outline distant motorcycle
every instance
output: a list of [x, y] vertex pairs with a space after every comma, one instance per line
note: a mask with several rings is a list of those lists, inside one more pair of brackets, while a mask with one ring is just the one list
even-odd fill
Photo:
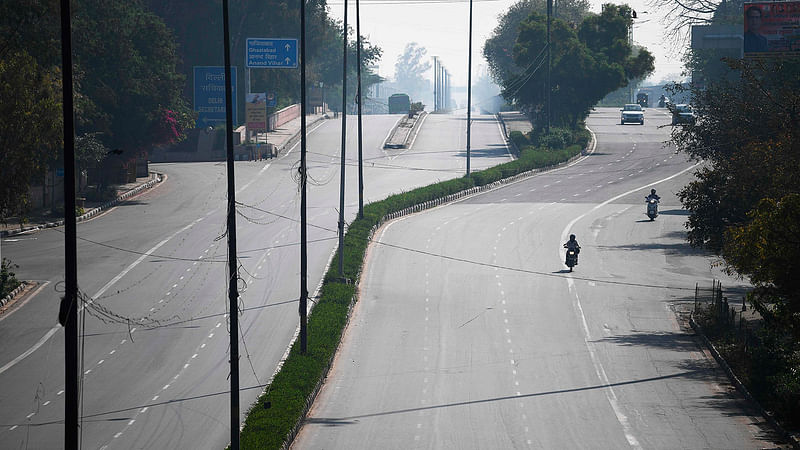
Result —
[[573, 267], [578, 264], [578, 258], [577, 253], [575, 249], [567, 249], [566, 258], [566, 264], [569, 268], [570, 273], [571, 272], [573, 271]]
[[652, 222], [658, 215], [658, 200], [657, 200], [653, 198], [648, 198], [647, 201], [647, 215], [650, 219]]

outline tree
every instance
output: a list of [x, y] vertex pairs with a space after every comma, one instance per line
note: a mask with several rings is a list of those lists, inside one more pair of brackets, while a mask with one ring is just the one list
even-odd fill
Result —
[[0, 162], [0, 180], [0, 221], [5, 222], [9, 217], [24, 213], [27, 206], [28, 188], [32, 180], [42, 178], [48, 165], [57, 158], [61, 143], [62, 126], [59, 94], [58, 71], [41, 69], [34, 59], [24, 51], [8, 53], [0, 60], [0, 118]]
[[[522, 72], [522, 68], [516, 65], [513, 56], [513, 50], [519, 31], [520, 24], [533, 12], [537, 12], [543, 15], [546, 14], [546, 0], [521, 0], [514, 4], [503, 14], [499, 18], [498, 23], [490, 38], [486, 40], [483, 49], [483, 55], [487, 62], [491, 77], [499, 84]], [[589, 2], [585, 0], [564, 0], [558, 4], [554, 17], [565, 21], [570, 24], [579, 24], [589, 13]]]
[[800, 170], [800, 93], [800, 81], [796, 75], [800, 69], [800, 63], [789, 59], [779, 59], [770, 61], [727, 60], [732, 69], [740, 72], [741, 76], [735, 79], [721, 80], [705, 89], [692, 91], [692, 102], [698, 118], [696, 124], [673, 128], [672, 140], [677, 148], [698, 160], [706, 160], [707, 166], [698, 172], [697, 179], [689, 183], [678, 195], [690, 214], [687, 224], [689, 241], [692, 245], [705, 247], [718, 253], [723, 248], [725, 231], [732, 226], [741, 226], [749, 221], [747, 214], [764, 198], [779, 199], [788, 194], [800, 192], [795, 176]]
[[172, 138], [152, 131], [168, 126], [164, 121], [171, 117], [176, 123], [178, 136], [183, 135], [183, 129], [192, 125], [192, 114], [181, 93], [187, 77], [177, 71], [178, 57], [174, 36], [157, 16], [147, 11], [137, 2], [120, 2], [113, 0], [96, 0], [76, 6], [74, 25], [74, 42], [77, 86], [80, 96], [77, 102], [80, 113], [75, 124], [78, 134], [95, 133], [109, 148], [120, 148], [133, 155], [153, 145], [168, 143]]
[[[221, 0], [177, 0], [166, 2], [159, 0], [144, 0], [149, 9], [161, 17], [174, 32], [181, 61], [179, 71], [191, 77], [193, 65], [223, 65], [222, 39], [208, 39], [208, 35], [222, 37]], [[309, 87], [320, 82], [324, 83], [327, 101], [330, 105], [341, 104], [342, 23], [329, 16], [325, 0], [306, 1], [306, 57], [307, 83]], [[247, 38], [277, 36], [284, 38], [299, 38], [299, 3], [271, 0], [263, 2], [231, 2], [229, 8], [231, 31], [231, 55], [244, 55]], [[277, 95], [278, 108], [300, 102], [300, 79], [298, 70], [251, 70], [251, 84], [253, 92], [271, 91]], [[363, 88], [379, 80], [368, 68], [380, 57], [380, 49], [362, 37], [362, 80]], [[247, 89], [245, 77], [240, 75], [238, 87], [240, 114], [244, 108], [243, 96]], [[355, 39], [351, 37], [347, 45], [351, 48], [348, 58], [349, 63], [355, 61]], [[185, 86], [184, 95], [187, 99], [192, 97], [192, 82]], [[235, 57], [233, 64], [237, 66], [241, 75], [246, 67]], [[348, 87], [348, 92], [355, 92], [354, 88]], [[355, 81], [355, 74], [347, 78]], [[336, 102], [337, 91], [340, 99]]]
[[[627, 84], [631, 79], [642, 78], [654, 70], [652, 54], [643, 49], [633, 56], [627, 37], [627, 31], [631, 21], [628, 7], [605, 4], [601, 15], [590, 15], [582, 22], [577, 31], [569, 24], [561, 20], [552, 20], [551, 31], [552, 58], [551, 81], [551, 118], [558, 124], [573, 126], [588, 114], [589, 110], [607, 94]], [[517, 65], [526, 68], [524, 72], [503, 82], [504, 96], [508, 99], [512, 99], [531, 110], [541, 110], [546, 103], [547, 93], [544, 88], [546, 81], [546, 17], [533, 12], [520, 26], [520, 30], [514, 50], [514, 58]]]
[[411, 42], [406, 45], [403, 53], [399, 56], [395, 65], [395, 85], [400, 91], [404, 91], [410, 96], [412, 100], [418, 100], [425, 97], [430, 88], [428, 82], [425, 78], [425, 74], [431, 67], [430, 61], [424, 60], [427, 50], [415, 42]]
[[748, 221], [745, 225], [731, 227], [726, 232], [723, 254], [728, 272], [748, 277], [756, 289], [750, 297], [751, 301], [763, 317], [770, 319], [782, 328], [791, 330], [796, 341], [800, 340], [800, 280], [797, 276], [800, 271], [800, 194], [793, 193], [776, 200], [769, 198], [762, 199], [756, 207], [748, 213]]

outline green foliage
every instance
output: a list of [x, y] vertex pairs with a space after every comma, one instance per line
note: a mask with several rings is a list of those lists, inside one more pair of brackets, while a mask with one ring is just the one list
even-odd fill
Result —
[[[768, 198], [761, 200], [757, 207], [748, 213], [748, 222], [740, 226], [731, 227], [727, 230], [722, 254], [729, 272], [747, 276], [756, 288], [751, 297], [751, 302], [778, 326], [792, 331], [796, 338], [800, 341], [800, 280], [797, 276], [800, 271], [800, 194], [793, 193], [785, 196], [778, 201]], [[771, 303], [771, 309], [767, 312], [764, 304]]]
[[3, 257], [0, 266], [0, 299], [4, 298], [8, 294], [19, 286], [20, 281], [16, 279], [15, 273], [11, 270], [19, 267], [15, 264], [11, 263], [11, 261]]
[[88, 133], [75, 138], [75, 159], [77, 171], [84, 170], [88, 168], [93, 168], [98, 167], [99, 163], [105, 159], [109, 151], [98, 137], [98, 133]]
[[[520, 23], [533, 12], [537, 12], [542, 15], [546, 14], [546, 0], [521, 0], [511, 6], [504, 14], [499, 17], [498, 24], [490, 37], [485, 43], [482, 51], [487, 63], [492, 78], [501, 85], [506, 81], [524, 72], [524, 67], [517, 66], [513, 57], [513, 51], [519, 31]], [[585, 0], [566, 0], [558, 4], [557, 18], [572, 24], [579, 24], [585, 16], [589, 14], [589, 2]]]
[[531, 144], [530, 140], [528, 139], [526, 135], [519, 131], [512, 131], [509, 136], [510, 138], [515, 144], [517, 148], [521, 149]]
[[415, 115], [421, 112], [425, 109], [425, 105], [421, 102], [413, 102], [410, 104], [409, 115], [410, 117]]
[[740, 72], [740, 76], [730, 80], [721, 80], [704, 89], [692, 91], [692, 102], [698, 118], [696, 124], [673, 128], [672, 140], [678, 149], [687, 153], [695, 159], [708, 161], [708, 165], [697, 173], [697, 179], [688, 184], [678, 195], [691, 214], [687, 225], [690, 243], [720, 252], [724, 244], [724, 233], [728, 227], [741, 225], [749, 221], [747, 213], [758, 205], [762, 198], [780, 199], [788, 194], [800, 192], [795, 175], [800, 172], [800, 124], [797, 118], [796, 105], [800, 104], [800, 79], [796, 76], [800, 68], [800, 62], [789, 60], [757, 61], [728, 60], [730, 67]]
[[344, 239], [344, 254], [343, 276], [355, 284], [344, 284], [339, 281], [338, 252], [334, 257], [334, 262], [325, 275], [319, 300], [308, 320], [308, 345], [306, 355], [299, 351], [299, 341], [295, 342], [286, 361], [267, 390], [248, 413], [240, 438], [242, 448], [253, 449], [272, 449], [280, 448], [284, 440], [301, 418], [308, 398], [320, 381], [326, 368], [332, 361], [349, 313], [349, 306], [356, 296], [355, 286], [360, 274], [366, 249], [370, 242], [370, 231], [388, 214], [429, 201], [441, 198], [475, 186], [483, 185], [536, 168], [550, 166], [564, 161], [580, 152], [583, 147], [572, 145], [564, 149], [555, 151], [528, 147], [518, 160], [473, 173], [469, 178], [465, 177], [449, 180], [391, 196], [383, 200], [365, 205], [363, 218], [357, 218], [348, 226]]
[[[159, 0], [143, 0], [148, 8], [164, 20], [174, 32], [182, 62], [179, 71], [191, 77], [193, 66], [223, 65], [222, 25], [222, 8], [220, 0], [175, 0], [167, 2]], [[232, 31], [230, 51], [238, 68], [239, 117], [244, 118], [244, 94], [247, 90], [243, 63], [236, 56], [245, 54], [246, 37], [264, 37], [299, 38], [299, 2], [269, 0], [262, 2], [229, 2], [229, 15]], [[324, 0], [306, 1], [306, 33], [309, 38], [306, 42], [307, 82], [309, 86], [324, 82], [326, 103], [341, 108], [342, 48], [343, 24], [329, 15]], [[252, 92], [270, 91], [276, 93], [278, 101], [277, 109], [300, 102], [299, 70], [252, 70]], [[381, 50], [362, 36], [362, 90], [379, 81], [379, 77], [368, 69], [380, 58]], [[348, 40], [348, 98], [356, 92], [356, 48], [351, 21]], [[192, 87], [190, 82], [184, 88], [184, 96], [191, 99]]]
[[[576, 31], [572, 25], [562, 20], [553, 20], [551, 27], [552, 66], [551, 107], [551, 118], [555, 123], [573, 128], [588, 114], [589, 110], [607, 94], [627, 84], [630, 80], [643, 78], [654, 70], [654, 58], [645, 48], [633, 53], [626, 35], [631, 24], [630, 7], [605, 4], [600, 15], [590, 15], [585, 18]], [[546, 82], [547, 71], [542, 69], [546, 61], [547, 34], [546, 17], [535, 12], [520, 23], [518, 36], [513, 51], [514, 60], [517, 66], [527, 68], [522, 72], [503, 79], [504, 97], [541, 114], [547, 102], [547, 94], [543, 88]], [[539, 117], [537, 121], [546, 122], [545, 118]]]
[[0, 221], [5, 222], [8, 218], [25, 212], [28, 200], [28, 187], [33, 180], [42, 178], [48, 166], [57, 160], [62, 131], [58, 83], [58, 72], [54, 69], [46, 69], [39, 66], [33, 57], [23, 50], [4, 54], [0, 62], [0, 142], [0, 177], [3, 181], [0, 185]]
[[714, 304], [696, 311], [695, 319], [702, 325], [704, 332], [749, 391], [766, 410], [772, 412], [777, 420], [789, 429], [797, 429], [800, 425], [800, 340], [786, 330], [754, 321], [745, 326], [724, 316], [728, 311], [718, 311]]
[[[174, 36], [159, 17], [143, 8], [139, 2], [119, 2], [115, 0], [84, 0], [75, 4], [74, 37], [73, 43], [77, 83], [81, 101], [76, 123], [78, 134], [95, 133], [110, 148], [121, 148], [134, 155], [138, 151], [169, 140], [163, 134], [154, 132], [163, 129], [164, 111], [169, 109], [176, 118], [191, 115], [189, 105], [181, 95], [187, 77], [177, 71], [179, 58]], [[180, 135], [184, 130], [179, 126], [175, 131]]]

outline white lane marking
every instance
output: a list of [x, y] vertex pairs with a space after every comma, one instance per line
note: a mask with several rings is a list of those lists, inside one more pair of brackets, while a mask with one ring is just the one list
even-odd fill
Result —
[[[99, 298], [103, 293], [116, 283], [135, 267], [159, 248], [176, 236], [199, 222], [202, 218], [193, 221], [157, 244], [142, 255], [130, 265], [112, 279], [90, 298]], [[59, 330], [63, 328], [60, 324], [56, 324], [35, 344], [20, 355], [0, 368], [0, 375], [17, 364], [31, 354], [37, 350], [53, 336]], [[84, 306], [81, 306], [78, 311], [82, 310]]]
[[[607, 387], [606, 396], [619, 422], [622, 426], [628, 443], [635, 448], [642, 448], [632, 432], [632, 428], [627, 418], [620, 407], [613, 389], [610, 385], [601, 361], [596, 354], [587, 323], [575, 285], [574, 280], [571, 276], [567, 276], [569, 290], [572, 294], [573, 305], [579, 313], [584, 333], [585, 344], [588, 350], [597, 375]], [[620, 194], [601, 203], [570, 221], [562, 232], [560, 242], [565, 240], [574, 224], [592, 212], [622, 197], [672, 179], [699, 166], [703, 162], [699, 162], [666, 178]], [[559, 260], [561, 257], [561, 250], [560, 245], [557, 251]]]
[[44, 403], [43, 402], [43, 406], [46, 406], [50, 404], [52, 402], [49, 400], [47, 401]]
[[3, 366], [0, 370], [0, 374], [1, 374], [15, 365], [24, 359], [35, 351], [40, 347], [54, 334], [61, 328], [60, 324], [55, 327], [51, 328], [39, 341], [23, 353], [14, 359]]
[[56, 395], [58, 396], [62, 395], [65, 391], [64, 390], [60, 390]]

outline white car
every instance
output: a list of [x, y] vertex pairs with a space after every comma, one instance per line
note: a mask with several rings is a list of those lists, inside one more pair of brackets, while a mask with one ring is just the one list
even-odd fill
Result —
[[625, 104], [621, 110], [621, 116], [620, 123], [624, 125], [625, 123], [630, 122], [638, 123], [644, 126], [644, 111], [640, 104]]

